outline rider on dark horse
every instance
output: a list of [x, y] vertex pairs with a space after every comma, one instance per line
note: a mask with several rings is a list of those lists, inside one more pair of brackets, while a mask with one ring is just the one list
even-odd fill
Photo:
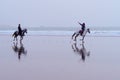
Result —
[[24, 37], [26, 32], [27, 34], [27, 29], [25, 28], [26, 29], [21, 29], [21, 25], [19, 23], [18, 28], [18, 30], [14, 32], [12, 36], [13, 36], [15, 41], [15, 38], [17, 42], [17, 36], [20, 36], [21, 40], [23, 39], [23, 35]]
[[85, 23], [81, 24], [82, 23], [78, 22], [82, 27], [81, 28], [80, 32], [79, 32], [81, 35], [82, 36], [85, 30]]
[[18, 26], [18, 34], [21, 35], [22, 35], [22, 31], [20, 23]]

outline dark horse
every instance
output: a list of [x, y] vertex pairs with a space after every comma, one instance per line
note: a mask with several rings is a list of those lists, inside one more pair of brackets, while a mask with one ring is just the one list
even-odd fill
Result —
[[12, 36], [13, 36], [15, 41], [15, 38], [17, 42], [17, 37], [20, 36], [20, 40], [24, 39], [23, 38], [23, 35], [24, 37], [26, 32], [27, 34], [27, 29], [23, 29], [22, 32], [22, 34], [19, 34], [19, 31], [15, 31]]

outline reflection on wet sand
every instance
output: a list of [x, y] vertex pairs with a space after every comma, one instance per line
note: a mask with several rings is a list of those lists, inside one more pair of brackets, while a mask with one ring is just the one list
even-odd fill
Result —
[[81, 60], [84, 61], [85, 61], [86, 57], [86, 56], [90, 56], [90, 51], [87, 51], [84, 45], [84, 42], [80, 43], [82, 44], [77, 44], [76, 42], [72, 44], [72, 48], [74, 52], [81, 56]]
[[27, 50], [25, 49], [23, 44], [21, 40], [19, 45], [18, 42], [13, 42], [13, 44], [12, 48], [14, 52], [18, 55], [18, 58], [20, 61], [22, 53], [24, 55], [28, 54], [27, 53]]

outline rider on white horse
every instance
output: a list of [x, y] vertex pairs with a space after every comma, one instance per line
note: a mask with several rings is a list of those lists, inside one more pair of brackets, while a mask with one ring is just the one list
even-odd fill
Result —
[[88, 29], [85, 29], [85, 23], [81, 24], [82, 23], [78, 22], [82, 27], [80, 28], [82, 29], [76, 32], [75, 31], [73, 35], [72, 36], [72, 40], [74, 36], [76, 38], [74, 40], [76, 41], [76, 39], [80, 34], [82, 36], [82, 40], [84, 40], [84, 38], [87, 32], [91, 33], [90, 32], [90, 31], [89, 27]]
[[81, 33], [80, 31], [82, 37], [83, 32], [84, 34], [85, 28], [85, 23], [81, 24], [82, 23], [78, 22], [81, 26]]

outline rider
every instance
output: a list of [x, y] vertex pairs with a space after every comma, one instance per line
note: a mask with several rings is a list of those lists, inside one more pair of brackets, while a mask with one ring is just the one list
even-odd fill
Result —
[[18, 31], [19, 35], [22, 35], [22, 31], [20, 23], [18, 26]]
[[82, 32], [81, 30], [81, 35], [84, 33], [85, 29], [85, 23], [81, 24], [82, 23], [78, 22], [82, 27], [81, 28]]

